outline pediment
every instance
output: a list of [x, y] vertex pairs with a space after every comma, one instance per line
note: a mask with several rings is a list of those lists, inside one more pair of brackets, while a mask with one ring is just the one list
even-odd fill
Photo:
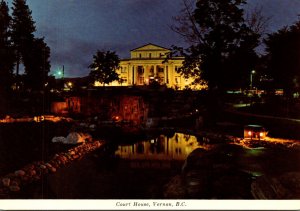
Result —
[[144, 45], [140, 47], [136, 48], [132, 50], [131, 51], [131, 52], [142, 51], [169, 51], [171, 50], [166, 48], [153, 44], [149, 43], [149, 44]]

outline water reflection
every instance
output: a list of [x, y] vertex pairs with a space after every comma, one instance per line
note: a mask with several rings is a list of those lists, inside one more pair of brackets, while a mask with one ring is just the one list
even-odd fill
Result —
[[119, 146], [115, 154], [123, 159], [130, 161], [130, 166], [133, 168], [171, 168], [172, 161], [184, 161], [191, 152], [195, 149], [201, 147], [198, 142], [196, 137], [194, 136], [181, 133], [175, 133], [172, 138], [165, 135], [161, 135], [156, 138], [149, 140], [143, 141], [130, 145], [123, 146]]

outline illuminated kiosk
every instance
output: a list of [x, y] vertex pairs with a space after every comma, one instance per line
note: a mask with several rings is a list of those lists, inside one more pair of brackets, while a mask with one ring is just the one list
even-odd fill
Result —
[[247, 125], [245, 126], [244, 127], [244, 139], [257, 140], [264, 140], [266, 138], [267, 132], [263, 126], [259, 125]]

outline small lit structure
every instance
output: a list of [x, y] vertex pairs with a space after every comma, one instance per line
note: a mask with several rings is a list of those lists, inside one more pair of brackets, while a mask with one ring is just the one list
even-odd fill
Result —
[[263, 126], [259, 125], [246, 125], [244, 128], [244, 139], [257, 140], [264, 140], [266, 138], [267, 132]]
[[112, 116], [112, 120], [115, 122], [120, 122], [122, 120], [121, 116], [117, 115], [113, 115], [115, 116]]

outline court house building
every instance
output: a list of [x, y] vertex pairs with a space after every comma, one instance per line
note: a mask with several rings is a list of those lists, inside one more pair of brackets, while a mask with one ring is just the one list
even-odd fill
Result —
[[[120, 67], [117, 71], [121, 80], [110, 83], [109, 86], [144, 86], [148, 85], [152, 82], [155, 81], [162, 85], [166, 85], [168, 88], [172, 88], [176, 89], [181, 90], [187, 87], [194, 89], [200, 89], [205, 87], [196, 86], [192, 85], [193, 80], [192, 78], [186, 79], [176, 71], [181, 67], [185, 57], [169, 57], [171, 50], [154, 44], [150, 43], [134, 49], [130, 51], [130, 59], [122, 59], [120, 62]], [[96, 82], [95, 85], [101, 85]]]

